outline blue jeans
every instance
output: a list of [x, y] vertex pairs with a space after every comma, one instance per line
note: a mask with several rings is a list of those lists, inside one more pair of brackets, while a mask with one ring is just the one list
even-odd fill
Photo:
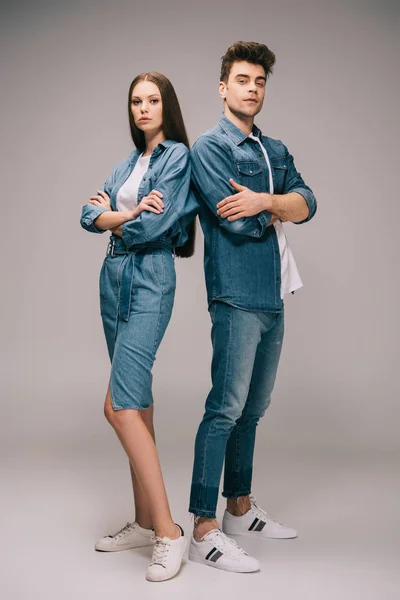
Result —
[[224, 459], [225, 464], [223, 497], [238, 497], [250, 494], [251, 490], [253, 457], [257, 424], [269, 405], [279, 362], [284, 332], [284, 311], [252, 312], [239, 309], [225, 303], [213, 301], [211, 307], [213, 356], [212, 363], [212, 388], [206, 400], [205, 411], [196, 436], [194, 461], [189, 511], [197, 515], [215, 518], [219, 487]]

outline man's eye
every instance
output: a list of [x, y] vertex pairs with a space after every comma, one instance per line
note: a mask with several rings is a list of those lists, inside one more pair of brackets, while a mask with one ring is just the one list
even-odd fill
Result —
[[238, 83], [245, 83], [245, 81], [246, 80], [242, 79], [237, 80], [240, 82]]

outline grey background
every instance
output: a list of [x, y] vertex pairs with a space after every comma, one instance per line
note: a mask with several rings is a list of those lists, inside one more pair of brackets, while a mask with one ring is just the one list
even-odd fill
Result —
[[[121, 596], [191, 593], [274, 593], [274, 598], [395, 598], [398, 580], [394, 570], [398, 530], [399, 387], [397, 373], [398, 217], [397, 189], [399, 6], [396, 1], [306, 1], [132, 2], [119, 0], [112, 2], [20, 2], [2, 5], [1, 43], [2, 71], [1, 147], [3, 215], [2, 248], [2, 404], [3, 532], [11, 541], [2, 561], [7, 598], [108, 597], [112, 589]], [[258, 431], [254, 489], [261, 503], [276, 517], [298, 527], [301, 537], [290, 544], [277, 542], [245, 547], [264, 560], [261, 574], [243, 578], [188, 563], [178, 578], [161, 587], [144, 583], [143, 575], [149, 555], [131, 552], [110, 556], [94, 554], [91, 547], [96, 538], [122, 526], [132, 515], [127, 463], [116, 439], [101, 415], [109, 370], [98, 307], [98, 275], [107, 242], [106, 236], [89, 235], [78, 227], [81, 205], [104, 182], [112, 167], [131, 150], [126, 107], [129, 83], [140, 71], [157, 70], [168, 76], [176, 87], [191, 141], [218, 121], [222, 107], [218, 92], [220, 58], [229, 44], [238, 39], [264, 42], [277, 54], [276, 72], [268, 82], [265, 108], [255, 121], [267, 136], [281, 138], [295, 156], [297, 166], [320, 202], [315, 220], [305, 226], [285, 226], [305, 287], [286, 300], [286, 336], [273, 402]], [[209, 386], [210, 341], [202, 263], [202, 238], [199, 230], [195, 258], [177, 261], [178, 285], [173, 318], [159, 352], [153, 375], [158, 443], [174, 516], [191, 532], [187, 510], [193, 442]]]

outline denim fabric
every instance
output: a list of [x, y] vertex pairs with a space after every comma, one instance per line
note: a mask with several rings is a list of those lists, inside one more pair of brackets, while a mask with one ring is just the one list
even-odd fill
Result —
[[[153, 403], [151, 370], [155, 359], [156, 352], [165, 332], [171, 316], [173, 306], [176, 280], [174, 260], [171, 249], [154, 248], [112, 256], [108, 255], [104, 260], [100, 275], [100, 305], [103, 324], [111, 365], [111, 375], [110, 379], [111, 399], [114, 410], [131, 408], [138, 409], [145, 409]], [[126, 293], [121, 293], [126, 271], [129, 273], [130, 286], [128, 298], [129, 302], [125, 302]], [[121, 302], [128, 314], [121, 314]]]
[[270, 403], [280, 356], [284, 332], [284, 311], [254, 312], [239, 309], [222, 302], [213, 302], [210, 306], [213, 351], [212, 370], [212, 388], [206, 401], [205, 412], [196, 437], [194, 462], [189, 511], [201, 516], [215, 517], [223, 463], [225, 457], [225, 470], [223, 496], [236, 497], [250, 494], [251, 490], [253, 456], [257, 424]]
[[[218, 125], [201, 136], [194, 144], [192, 150], [192, 178], [196, 195], [200, 205], [200, 219], [205, 239], [205, 249], [204, 262], [208, 301], [219, 300], [244, 309], [258, 311], [281, 310], [283, 305], [280, 295], [281, 279], [281, 269], [279, 248], [275, 227], [268, 227], [272, 214], [265, 210], [258, 215], [231, 222], [218, 216], [216, 210], [217, 203], [235, 192], [229, 183], [230, 178], [256, 192], [269, 192], [268, 168], [258, 143], [250, 138], [232, 123], [226, 116], [222, 115]], [[270, 160], [275, 194], [297, 192], [303, 196], [309, 208], [309, 215], [303, 222], [309, 221], [316, 213], [316, 201], [312, 191], [304, 182], [294, 163], [293, 157], [282, 142], [262, 135], [260, 130], [254, 125], [253, 134], [258, 136], [266, 149]]]
[[[164, 212], [159, 215], [145, 210], [134, 220], [124, 223], [122, 230], [122, 239], [126, 248], [156, 240], [169, 242], [173, 246], [182, 246], [188, 239], [187, 227], [194, 218], [198, 211], [198, 204], [194, 195], [190, 190], [191, 167], [189, 151], [184, 144], [168, 140], [161, 143], [153, 150], [150, 160], [148, 169], [141, 182], [138, 192], [138, 202], [155, 188], [163, 194]], [[109, 195], [112, 210], [116, 211], [116, 200], [119, 189], [128, 178], [135, 166], [141, 151], [135, 150], [115, 168], [103, 186], [103, 190]], [[96, 227], [95, 219], [107, 209], [86, 203], [82, 208], [81, 223], [82, 227], [88, 231], [96, 233], [103, 233], [104, 231]]]

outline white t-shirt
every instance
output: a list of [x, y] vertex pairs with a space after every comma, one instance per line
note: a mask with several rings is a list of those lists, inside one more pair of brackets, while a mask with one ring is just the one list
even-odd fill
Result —
[[136, 163], [134, 168], [129, 176], [118, 191], [116, 202], [117, 211], [124, 211], [133, 210], [137, 205], [138, 190], [143, 177], [148, 169], [151, 156], [146, 156], [140, 155]]
[[[280, 253], [281, 269], [281, 298], [283, 299], [285, 295], [302, 287], [303, 285], [294, 257], [287, 240], [282, 222], [278, 219], [273, 225], [276, 231]], [[248, 137], [258, 142], [262, 150], [268, 167], [269, 175], [269, 193], [274, 195], [274, 189], [271, 166], [267, 152], [265, 148], [258, 137], [251, 133]]]

